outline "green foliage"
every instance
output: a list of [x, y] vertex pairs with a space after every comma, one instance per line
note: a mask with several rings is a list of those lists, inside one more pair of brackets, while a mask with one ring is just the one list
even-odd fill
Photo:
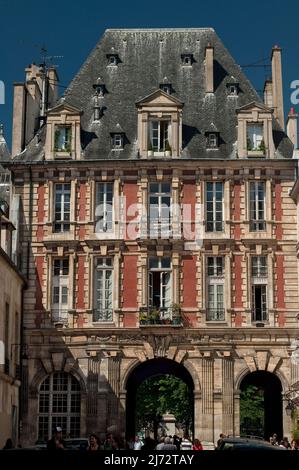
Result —
[[265, 143], [263, 138], [259, 146], [259, 150], [264, 152], [265, 154], [266, 148]]
[[186, 429], [190, 428], [192, 421], [192, 400], [190, 396], [190, 392], [188, 387], [182, 380], [170, 375], [163, 375], [146, 379], [138, 388], [136, 396], [136, 424], [137, 430], [146, 430], [156, 433], [161, 418], [164, 413], [169, 412], [175, 415], [177, 422], [181, 423]]
[[252, 385], [251, 385], [241, 392], [240, 399], [240, 423], [241, 435], [250, 435], [263, 436], [264, 430], [264, 400], [263, 391]]
[[295, 429], [297, 430], [294, 430], [292, 434], [293, 434], [293, 439], [299, 440], [299, 428]]
[[253, 149], [251, 139], [249, 138], [247, 138], [247, 150], [250, 151]]

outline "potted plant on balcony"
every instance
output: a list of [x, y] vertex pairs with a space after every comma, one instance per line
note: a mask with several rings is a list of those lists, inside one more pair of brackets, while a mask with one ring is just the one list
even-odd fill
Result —
[[150, 313], [150, 324], [159, 324], [160, 322], [160, 311], [157, 309], [155, 308], [154, 307]]
[[140, 309], [139, 320], [140, 325], [144, 325], [148, 324], [149, 317], [148, 316], [147, 309]]
[[153, 156], [153, 149], [151, 140], [149, 140], [148, 145], [148, 150], [147, 152], [148, 156]]
[[171, 308], [172, 310], [172, 321], [174, 325], [180, 325], [182, 322], [181, 308], [179, 304], [175, 303], [173, 303]]
[[165, 156], [171, 156], [171, 150], [172, 150], [168, 140], [165, 143]]

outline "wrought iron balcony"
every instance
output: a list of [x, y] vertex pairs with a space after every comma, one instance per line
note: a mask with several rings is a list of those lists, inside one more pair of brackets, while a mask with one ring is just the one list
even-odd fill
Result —
[[206, 318], [207, 321], [224, 321], [225, 319], [225, 310], [220, 308], [208, 308]]
[[268, 321], [268, 310], [266, 309], [261, 309], [255, 308], [252, 312], [252, 322], [263, 322]]
[[113, 320], [113, 309], [112, 309], [106, 308], [108, 309], [94, 309], [93, 312], [93, 322], [112, 322]]
[[167, 308], [159, 307], [161, 308], [149, 307], [140, 308], [139, 317], [139, 321], [141, 326], [148, 325], [171, 325], [182, 326], [182, 318], [181, 313], [179, 307], [171, 307]]
[[68, 321], [68, 309], [53, 309], [51, 310], [51, 314], [52, 322], [55, 323], [67, 323]]

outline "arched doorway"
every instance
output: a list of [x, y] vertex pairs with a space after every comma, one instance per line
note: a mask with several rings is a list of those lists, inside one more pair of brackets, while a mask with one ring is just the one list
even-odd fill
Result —
[[240, 400], [240, 435], [255, 435], [267, 439], [275, 433], [281, 438], [283, 433], [282, 406], [282, 386], [280, 380], [275, 374], [265, 371], [256, 371], [246, 375], [243, 379], [240, 386], [241, 393]]
[[190, 400], [192, 401], [192, 420], [191, 431], [193, 434], [194, 420], [194, 396], [193, 398], [194, 385], [193, 380], [188, 370], [182, 365], [172, 360], [164, 358], [158, 358], [149, 360], [138, 365], [131, 373], [127, 381], [126, 387], [127, 391], [126, 406], [126, 432], [127, 438], [135, 435], [136, 431], [135, 420], [136, 422], [136, 397], [139, 386], [147, 379], [160, 376], [173, 376], [183, 381], [188, 387]]

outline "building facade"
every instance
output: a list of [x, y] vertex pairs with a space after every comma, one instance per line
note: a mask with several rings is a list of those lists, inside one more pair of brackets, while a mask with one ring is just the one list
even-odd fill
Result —
[[9, 171], [4, 169], [1, 163], [6, 161], [11, 157], [3, 134], [3, 129], [0, 125], [0, 287], [0, 401], [0, 448], [2, 448], [8, 438], [12, 439], [14, 445], [18, 444], [19, 431], [21, 368], [21, 331], [23, 290], [25, 285], [25, 280], [16, 266], [13, 254], [14, 238], [13, 232], [16, 228], [10, 219], [10, 175]]
[[24, 443], [49, 436], [54, 426], [59, 424], [69, 435], [80, 436], [92, 431], [103, 433], [111, 429], [131, 435], [134, 431], [134, 394], [141, 381], [157, 372], [173, 374], [185, 380], [192, 390], [194, 403], [194, 436], [206, 440], [216, 441], [220, 433], [240, 434], [240, 393], [243, 381], [251, 377], [275, 389], [275, 420], [267, 411], [265, 435], [274, 432], [290, 436], [294, 422], [285, 412], [287, 390], [299, 380], [298, 366], [290, 361], [291, 345], [298, 332], [298, 278], [296, 205], [290, 194], [297, 164], [293, 156], [294, 144], [284, 131], [281, 60], [281, 50], [276, 45], [272, 51], [272, 79], [266, 82], [264, 103], [212, 29], [180, 30], [107, 30], [60, 100], [55, 102], [57, 76], [54, 69], [26, 68], [26, 82], [15, 84], [13, 157], [9, 167], [13, 174], [14, 194], [21, 198], [20, 231], [21, 269], [29, 279], [24, 301], [24, 337], [28, 359], [24, 368], [22, 426]]

